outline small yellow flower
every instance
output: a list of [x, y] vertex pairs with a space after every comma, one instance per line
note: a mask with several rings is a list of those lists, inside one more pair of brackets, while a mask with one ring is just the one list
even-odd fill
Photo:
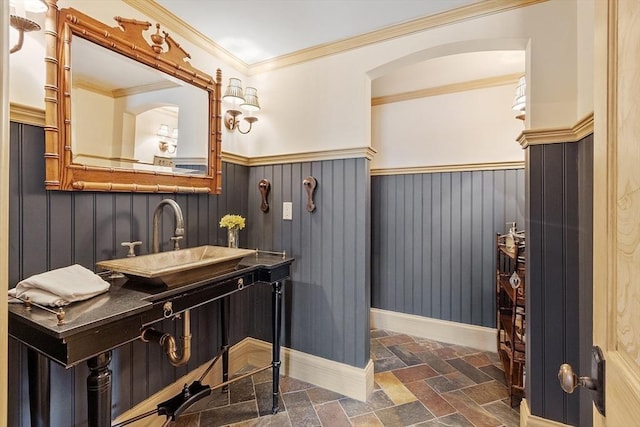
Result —
[[225, 214], [221, 219], [219, 224], [221, 228], [225, 227], [230, 229], [237, 228], [241, 230], [245, 227], [245, 218], [239, 215], [231, 214]]

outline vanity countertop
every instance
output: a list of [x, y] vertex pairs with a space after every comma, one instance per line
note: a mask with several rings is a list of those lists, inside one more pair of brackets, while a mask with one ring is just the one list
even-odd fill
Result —
[[289, 276], [293, 259], [274, 255], [257, 254], [247, 256], [240, 261], [236, 270], [175, 288], [147, 287], [126, 278], [110, 279], [111, 286], [108, 292], [84, 301], [72, 303], [64, 307], [64, 322], [59, 322], [54, 309], [48, 311], [36, 306], [28, 307], [21, 303], [9, 303], [9, 334], [27, 345], [57, 361], [67, 367], [72, 366], [96, 354], [137, 339], [143, 326], [159, 321], [165, 316], [164, 303], [170, 301], [173, 307], [173, 313], [178, 313], [228, 295], [260, 282], [270, 283], [283, 280]]

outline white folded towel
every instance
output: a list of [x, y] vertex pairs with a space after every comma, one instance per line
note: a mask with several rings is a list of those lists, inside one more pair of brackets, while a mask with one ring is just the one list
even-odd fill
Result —
[[82, 266], [75, 264], [70, 266], [49, 271], [32, 276], [19, 282], [14, 289], [9, 290], [9, 296], [22, 299], [29, 298], [36, 304], [59, 307], [74, 302], [84, 300], [108, 291], [110, 284], [96, 274]]

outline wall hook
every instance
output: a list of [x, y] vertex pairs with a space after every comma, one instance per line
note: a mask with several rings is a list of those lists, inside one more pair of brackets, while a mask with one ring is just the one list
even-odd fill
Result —
[[260, 209], [265, 213], [269, 211], [268, 197], [270, 190], [270, 183], [267, 179], [263, 179], [259, 181], [258, 186], [259, 190], [261, 194], [261, 204]]
[[307, 211], [312, 212], [315, 210], [315, 206], [313, 198], [315, 190], [317, 186], [317, 181], [313, 176], [309, 176], [303, 180], [303, 185], [307, 193], [307, 206], [306, 204]]

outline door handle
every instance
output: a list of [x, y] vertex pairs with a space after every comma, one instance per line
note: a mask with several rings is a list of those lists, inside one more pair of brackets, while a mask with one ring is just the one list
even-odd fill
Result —
[[594, 346], [592, 350], [591, 377], [579, 377], [573, 370], [572, 365], [565, 363], [561, 365], [558, 374], [558, 378], [561, 388], [567, 393], [571, 394], [576, 388], [581, 386], [593, 391], [593, 400], [600, 414], [605, 415], [605, 361], [600, 347]]

